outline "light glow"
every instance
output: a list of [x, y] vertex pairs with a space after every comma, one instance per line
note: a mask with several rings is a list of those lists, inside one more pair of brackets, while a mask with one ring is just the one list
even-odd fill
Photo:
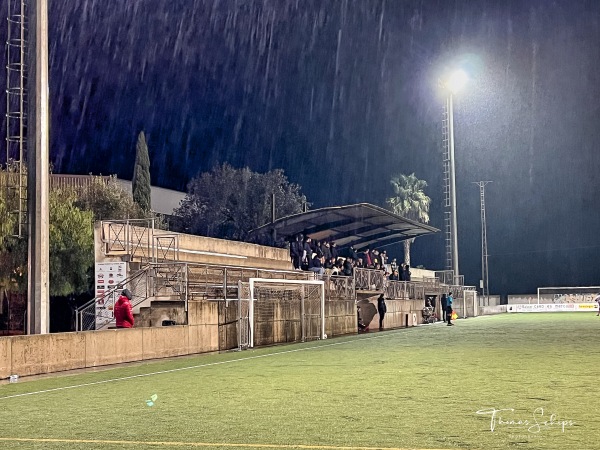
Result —
[[456, 94], [458, 92], [463, 89], [469, 79], [467, 73], [463, 70], [456, 70], [451, 74], [446, 83], [446, 87], [452, 94]]

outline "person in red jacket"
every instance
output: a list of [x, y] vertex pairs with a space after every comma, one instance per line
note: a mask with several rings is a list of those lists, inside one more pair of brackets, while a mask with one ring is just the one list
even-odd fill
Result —
[[132, 307], [130, 301], [132, 297], [131, 293], [128, 289], [124, 289], [121, 295], [117, 301], [114, 307], [114, 314], [117, 328], [132, 328], [134, 325], [134, 320], [132, 312]]

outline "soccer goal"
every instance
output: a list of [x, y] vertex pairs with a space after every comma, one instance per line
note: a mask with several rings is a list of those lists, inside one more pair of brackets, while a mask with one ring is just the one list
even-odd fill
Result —
[[571, 304], [594, 303], [600, 294], [600, 286], [589, 286], [587, 287], [541, 287], [537, 289], [537, 300], [538, 304]]
[[325, 331], [325, 305], [324, 282], [319, 280], [293, 280], [252, 278], [247, 282], [240, 282], [238, 290], [239, 319], [238, 334], [240, 348], [251, 348], [255, 345], [268, 345], [281, 343], [298, 342], [326, 338]]

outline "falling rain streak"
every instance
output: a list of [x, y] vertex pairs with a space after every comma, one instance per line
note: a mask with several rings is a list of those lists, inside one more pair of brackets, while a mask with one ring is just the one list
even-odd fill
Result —
[[[429, 183], [428, 194], [433, 199], [430, 224], [442, 228], [441, 98], [436, 89], [443, 72], [458, 61], [467, 62], [473, 74], [470, 87], [455, 103], [460, 262], [470, 284], [479, 284], [478, 200], [470, 183], [482, 179], [495, 180], [487, 195], [491, 292], [531, 292], [535, 287], [554, 283], [553, 275], [560, 273], [562, 284], [594, 284], [591, 267], [598, 265], [600, 217], [599, 179], [592, 171], [599, 165], [600, 79], [600, 2], [545, 1], [423, 0], [145, 0], [113, 2], [102, 0], [57, 0], [50, 2], [50, 44], [51, 157], [55, 173], [115, 173], [124, 178], [131, 178], [136, 136], [143, 129], [148, 137], [152, 163], [152, 179], [160, 186], [184, 190], [191, 177], [224, 161], [260, 172], [282, 167], [291, 181], [299, 184], [315, 207], [366, 201], [384, 206], [393, 175], [414, 173]], [[428, 267], [441, 268], [444, 249], [442, 236], [416, 241], [414, 260]], [[6, 104], [4, 89], [0, 104]]]

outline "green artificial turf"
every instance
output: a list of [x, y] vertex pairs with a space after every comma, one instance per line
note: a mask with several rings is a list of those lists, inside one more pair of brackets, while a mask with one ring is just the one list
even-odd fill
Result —
[[[10, 398], [0, 398], [0, 449], [36, 449], [277, 448], [319, 448], [512, 449], [563, 449], [583, 450], [600, 448], [596, 432], [600, 424], [600, 403], [595, 392], [600, 370], [600, 318], [588, 313], [509, 314], [457, 321], [455, 326], [435, 325], [277, 347], [148, 363], [77, 375], [55, 377], [0, 386], [0, 397], [109, 380], [115, 381]], [[475, 413], [488, 408], [516, 410], [500, 412], [502, 419], [491, 431], [491, 416]], [[119, 380], [118, 378], [171, 370], [170, 372]], [[534, 425], [536, 410], [538, 423], [552, 420], [548, 427]], [[506, 424], [510, 421], [530, 421], [524, 426]], [[147, 404], [153, 394], [157, 396], [153, 406]], [[559, 422], [566, 422], [564, 432]]]

